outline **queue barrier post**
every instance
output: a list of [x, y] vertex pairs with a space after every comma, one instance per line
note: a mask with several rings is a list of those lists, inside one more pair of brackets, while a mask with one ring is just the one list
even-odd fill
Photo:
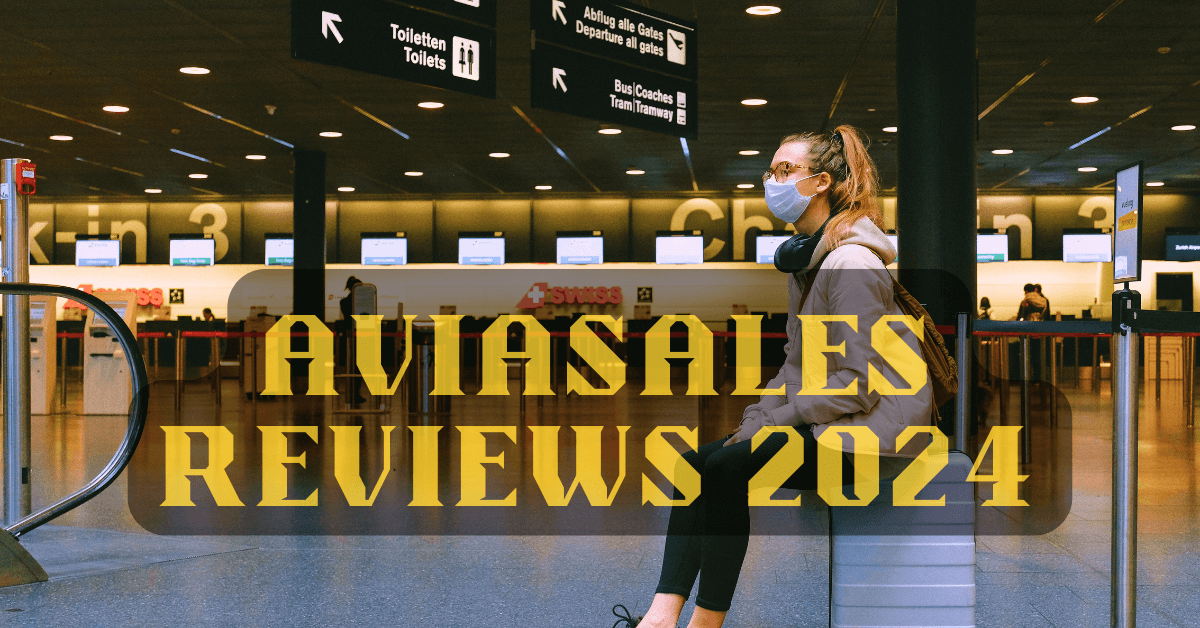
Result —
[[1130, 324], [1134, 313], [1140, 305], [1140, 294], [1126, 289], [1113, 294], [1113, 324], [1112, 335], [1113, 445], [1111, 565], [1111, 625], [1115, 628], [1132, 628], [1136, 621], [1136, 584], [1137, 472], [1139, 335]]
[[973, 336], [970, 329], [971, 317], [967, 312], [960, 312], [957, 317], [956, 334], [956, 349], [957, 373], [959, 384], [959, 391], [955, 398], [955, 425], [954, 448], [960, 451], [966, 451], [968, 425], [967, 421], [971, 406], [971, 396], [973, 385], [971, 380], [970, 361], [971, 356], [970, 351]]
[[182, 336], [182, 331], [171, 332], [175, 339], [175, 413], [180, 414], [182, 407], [183, 385], [184, 367], [186, 363], [184, 356], [186, 344]]
[[1195, 350], [1195, 336], [1188, 335], [1183, 338], [1183, 399], [1186, 424], [1188, 428], [1194, 428], [1194, 372]]
[[1030, 341], [1029, 335], [1023, 334], [1020, 338], [1021, 382], [1020, 394], [1021, 398], [1020, 412], [1021, 426], [1021, 464], [1029, 464], [1031, 460], [1030, 409], [1030, 372], [1031, 368]]

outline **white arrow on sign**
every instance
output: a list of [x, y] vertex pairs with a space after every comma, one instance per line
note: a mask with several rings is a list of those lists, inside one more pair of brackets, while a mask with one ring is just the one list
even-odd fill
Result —
[[565, 26], [568, 22], [563, 10], [566, 6], [564, 0], [553, 0], [552, 5], [552, 19], [560, 19]]
[[339, 44], [343, 42], [343, 38], [336, 26], [333, 22], [341, 22], [341, 19], [339, 15], [333, 13], [322, 11], [322, 31], [324, 38], [328, 39], [329, 31], [332, 31], [334, 36]]
[[560, 87], [564, 93], [567, 92], [567, 87], [564, 80], [566, 74], [565, 70], [558, 68], [552, 68], [553, 73], [552, 80], [552, 87]]

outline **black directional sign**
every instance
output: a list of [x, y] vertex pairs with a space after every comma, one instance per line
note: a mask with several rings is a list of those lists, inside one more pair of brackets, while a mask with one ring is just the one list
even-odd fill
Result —
[[[494, 99], [496, 74], [495, 33], [492, 29], [380, 0], [292, 0], [292, 58], [358, 70]], [[446, 4], [455, 4], [455, 0], [446, 0]]]
[[566, 49], [539, 43], [532, 58], [531, 71], [531, 93], [533, 106], [657, 132], [693, 139], [697, 138], [696, 103], [696, 86], [694, 82], [609, 61]]
[[481, 23], [494, 28], [496, 24], [496, 0], [403, 0], [405, 3], [443, 13], [455, 17]]
[[537, 40], [553, 43], [653, 70], [695, 80], [697, 76], [696, 31], [695, 24], [638, 6], [628, 6], [611, 2], [598, 2], [587, 0], [531, 0], [531, 26]]

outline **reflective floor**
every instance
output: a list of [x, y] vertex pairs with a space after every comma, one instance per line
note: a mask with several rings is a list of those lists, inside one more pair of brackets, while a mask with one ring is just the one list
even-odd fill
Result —
[[[47, 583], [0, 589], [0, 624], [7, 626], [269, 626], [412, 625], [611, 626], [613, 603], [644, 612], [654, 592], [663, 536], [157, 536], [143, 531], [129, 511], [125, 473], [105, 494], [21, 540], [52, 577]], [[1040, 536], [980, 536], [977, 540], [977, 623], [978, 627], [1109, 626], [1109, 522], [1111, 405], [1107, 381], [1094, 390], [1086, 379], [1076, 388], [1069, 379], [1062, 389], [1070, 406], [1072, 504], [1065, 523]], [[1140, 424], [1138, 626], [1200, 626], [1200, 496], [1196, 430], [1184, 427], [1180, 381], [1166, 381], [1157, 400], [1153, 384], [1143, 391]], [[754, 537], [726, 626], [825, 626], [828, 620], [828, 540], [818, 535]], [[85, 417], [64, 413], [33, 421], [34, 505], [37, 509], [82, 484], [105, 464], [123, 436], [124, 417]], [[722, 397], [699, 410], [697, 397], [657, 398], [654, 413], [646, 413], [632, 384], [613, 397], [599, 401], [559, 397], [526, 407], [529, 415], [567, 417], [571, 421], [647, 425], [651, 422], [697, 426], [708, 440], [732, 428], [747, 398]], [[216, 417], [233, 423], [252, 411], [233, 380], [225, 380], [219, 411], [206, 382], [187, 384], [183, 417]], [[159, 382], [151, 390], [154, 413], [173, 414], [173, 385]], [[486, 409], [515, 424], [520, 410], [515, 395]], [[469, 393], [456, 401], [450, 420], [484, 410]], [[68, 391], [69, 409], [78, 411], [77, 375]], [[1014, 385], [1006, 409], [1011, 416], [1019, 406]], [[260, 417], [281, 401], [259, 402]], [[403, 426], [399, 412], [380, 420]], [[988, 422], [998, 422], [999, 403]]]

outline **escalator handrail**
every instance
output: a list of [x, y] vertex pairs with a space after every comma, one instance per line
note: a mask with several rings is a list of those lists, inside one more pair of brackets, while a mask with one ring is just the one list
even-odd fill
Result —
[[50, 295], [62, 297], [79, 302], [94, 310], [97, 316], [104, 320], [115, 334], [130, 366], [133, 390], [128, 426], [123, 441], [114, 456], [96, 477], [74, 493], [35, 513], [29, 515], [4, 529], [17, 537], [42, 525], [86, 502], [108, 487], [128, 465], [143, 432], [147, 416], [149, 396], [148, 374], [134, 334], [112, 308], [97, 297], [76, 289], [58, 285], [0, 282], [0, 294], [10, 294], [30, 296], [41, 295]]

